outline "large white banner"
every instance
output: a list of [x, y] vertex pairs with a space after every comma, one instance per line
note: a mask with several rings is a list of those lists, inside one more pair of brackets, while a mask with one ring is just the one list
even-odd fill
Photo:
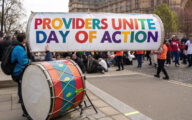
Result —
[[159, 17], [153, 14], [123, 14], [101, 13], [33, 13], [30, 18], [28, 24], [27, 32], [28, 36], [28, 42], [32, 52], [40, 52], [45, 51], [45, 46], [49, 44], [50, 51], [62, 52], [71, 51], [107, 51], [130, 50], [155, 50], [159, 48], [164, 38], [164, 30], [162, 22]]

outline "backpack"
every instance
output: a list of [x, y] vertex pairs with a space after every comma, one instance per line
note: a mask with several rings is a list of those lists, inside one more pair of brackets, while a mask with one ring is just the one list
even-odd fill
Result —
[[4, 40], [0, 42], [0, 61], [2, 61], [2, 59], [3, 53], [8, 46], [12, 44], [12, 42], [8, 40]]
[[11, 63], [11, 54], [14, 48], [14, 46], [13, 45], [9, 45], [3, 53], [2, 58], [1, 68], [3, 72], [7, 75], [11, 75], [13, 72], [14, 68], [16, 64], [17, 63]]
[[19, 45], [23, 46], [19, 43], [13, 43], [9, 45], [3, 52], [1, 66], [2, 71], [7, 75], [11, 75], [12, 74], [15, 67], [17, 63], [18, 62], [11, 63], [11, 58], [12, 52], [15, 46]]

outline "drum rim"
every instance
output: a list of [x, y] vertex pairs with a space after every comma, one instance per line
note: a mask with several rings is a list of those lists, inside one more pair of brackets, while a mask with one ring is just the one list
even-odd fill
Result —
[[[52, 110], [53, 112], [53, 107], [51, 109], [51, 105], [52, 106], [55, 106], [51, 104], [54, 103], [54, 99], [52, 99], [54, 94], [53, 84], [51, 80], [51, 78], [49, 74], [46, 70], [44, 66], [38, 62], [39, 63], [34, 63], [30, 64], [33, 65], [39, 68], [40, 68], [40, 70], [44, 73], [46, 74], [44, 74], [47, 79], [48, 82], [49, 80], [48, 85], [50, 89], [50, 105], [49, 112], [46, 118], [46, 120], [48, 120], [50, 116], [49, 114]], [[28, 114], [30, 118], [32, 118], [29, 113]], [[28, 66], [24, 69], [26, 70], [29, 66]], [[23, 101], [24, 106], [25, 106], [25, 102]], [[27, 109], [26, 111], [28, 112]], [[25, 71], [24, 72], [25, 74]], [[23, 78], [22, 79], [23, 81]], [[23, 85], [23, 82], [22, 83]]]
[[55, 100], [53, 97], [55, 96], [55, 91], [53, 81], [52, 82], [51, 77], [49, 73], [45, 67], [43, 67], [45, 66], [40, 63], [37, 63], [36, 65], [41, 68], [43, 69], [41, 69], [44, 74], [45, 72], [45, 75], [47, 79], [50, 91], [50, 96], [51, 94], [50, 98], [51, 104], [50, 102], [50, 107], [49, 112], [47, 116], [46, 120], [49, 120], [51, 118], [51, 114], [49, 113], [53, 113]]

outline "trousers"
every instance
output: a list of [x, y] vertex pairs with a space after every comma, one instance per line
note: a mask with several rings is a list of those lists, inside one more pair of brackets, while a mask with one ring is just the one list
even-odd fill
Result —
[[165, 76], [165, 77], [169, 77], [167, 72], [164, 67], [165, 61], [164, 59], [158, 59], [158, 66], [157, 71], [157, 75], [161, 75], [160, 74], [162, 70], [163, 72]]

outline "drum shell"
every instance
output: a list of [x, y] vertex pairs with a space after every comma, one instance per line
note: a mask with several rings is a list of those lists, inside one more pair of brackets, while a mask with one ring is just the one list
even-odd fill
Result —
[[[46, 77], [47, 82], [48, 82], [50, 94], [51, 97], [50, 98], [51, 104], [50, 105], [49, 114], [47, 115], [47, 119], [51, 119], [56, 117], [60, 114], [67, 111], [68, 110], [69, 110], [69, 109], [61, 111], [60, 109], [58, 112], [55, 112], [55, 106], [56, 106], [59, 104], [56, 102], [60, 100], [58, 99], [64, 99], [62, 98], [57, 98], [56, 93], [55, 95], [57, 88], [55, 85], [58, 83], [56, 82], [61, 82], [58, 84], [62, 84], [61, 81], [62, 80], [55, 82], [53, 81], [57, 81], [53, 79], [55, 78], [51, 78], [54, 76], [51, 76], [51, 72], [49, 71], [55, 71], [49, 68], [51, 67], [48, 67], [52, 64], [57, 64], [57, 63], [61, 65], [61, 62], [62, 64], [67, 66], [71, 65], [74, 70], [72, 71], [76, 71], [79, 72], [79, 77], [78, 75], [79, 79], [78, 79], [81, 83], [82, 81], [82, 88], [80, 100], [76, 104], [71, 106], [70, 109], [73, 108], [80, 104], [83, 100], [84, 96], [84, 92], [83, 92], [85, 88], [84, 77], [84, 76], [81, 71], [81, 70], [77, 64], [71, 60], [61, 60], [63, 61], [45, 62], [35, 63], [31, 65], [33, 66], [37, 66], [40, 70], [41, 68], [41, 70]], [[64, 95], [65, 90], [64, 89], [63, 94], [62, 91], [58, 91]], [[75, 78], [77, 77], [74, 77], [74, 80], [76, 80]], [[74, 73], [73, 75], [75, 76]], [[25, 100], [24, 103], [25, 105]], [[23, 92], [22, 93], [23, 95]], [[29, 114], [30, 116], [30, 113]]]

